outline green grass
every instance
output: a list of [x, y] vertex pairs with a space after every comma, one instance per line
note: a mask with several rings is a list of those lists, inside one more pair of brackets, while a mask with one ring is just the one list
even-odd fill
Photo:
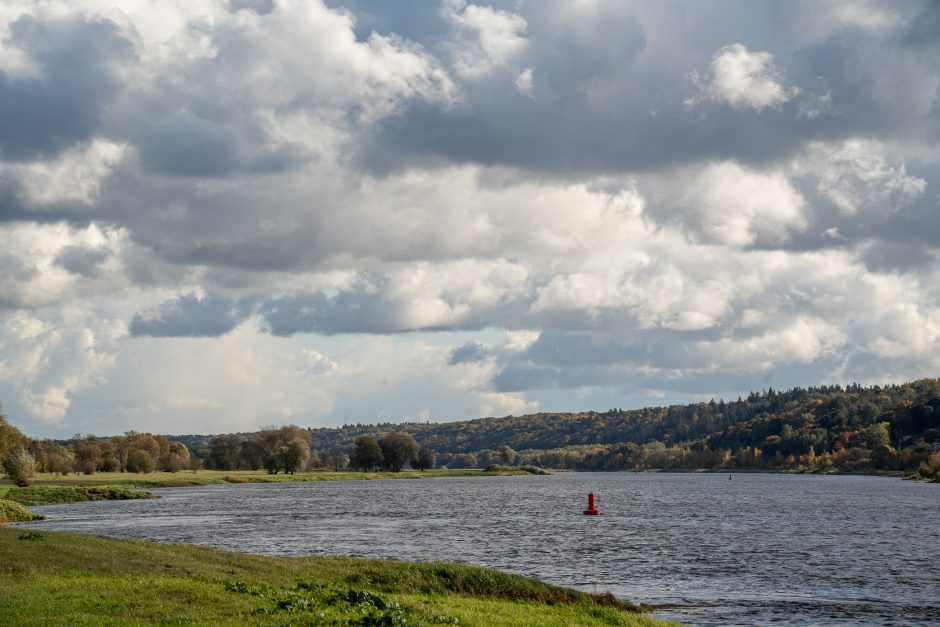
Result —
[[[458, 470], [444, 470], [422, 471], [407, 470], [396, 473], [387, 472], [315, 471], [287, 475], [282, 473], [273, 475], [263, 471], [181, 471], [176, 473], [158, 472], [137, 474], [133, 473], [105, 472], [88, 475], [54, 475], [40, 472], [33, 479], [33, 486], [120, 486], [144, 488], [154, 488], [219, 484], [230, 482], [241, 483], [271, 483], [350, 480], [401, 479], [430, 479], [444, 477], [478, 477], [529, 474], [525, 471], [517, 469], [506, 469], [495, 472], [488, 472], [476, 469]], [[0, 479], [0, 498], [5, 487], [14, 486], [9, 480]]]
[[0, 499], [0, 523], [5, 522], [15, 522], [40, 520], [46, 517], [30, 512], [21, 504], [11, 500], [4, 499]]
[[47, 505], [96, 500], [113, 500], [153, 498], [151, 493], [132, 488], [158, 488], [192, 486], [231, 483], [276, 483], [349, 480], [402, 479], [430, 479], [442, 477], [477, 477], [528, 474], [525, 470], [502, 467], [495, 471], [467, 470], [444, 470], [365, 473], [348, 471], [318, 471], [293, 474], [270, 474], [264, 471], [190, 471], [174, 473], [159, 472], [138, 474], [132, 473], [98, 473], [90, 475], [54, 475], [46, 473], [37, 474], [29, 488], [17, 488], [8, 480], [0, 480], [0, 499], [7, 499], [25, 505]]
[[15, 487], [7, 489], [3, 495], [5, 499], [24, 505], [44, 505], [87, 501], [141, 499], [155, 498], [153, 494], [143, 491], [129, 489], [123, 485], [111, 486], [32, 486], [24, 488]]
[[0, 528], [0, 624], [37, 625], [109, 625], [141, 623], [227, 625], [255, 624], [262, 625], [326, 624], [345, 625], [427, 625], [450, 624], [493, 626], [566, 625], [666, 625], [607, 595], [591, 595], [491, 570], [455, 564], [397, 562], [339, 557], [273, 558], [184, 545], [169, 545], [68, 534]]

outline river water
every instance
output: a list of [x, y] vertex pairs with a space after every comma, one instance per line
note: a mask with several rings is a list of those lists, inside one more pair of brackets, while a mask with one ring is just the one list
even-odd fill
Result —
[[[610, 592], [627, 600], [659, 606], [656, 616], [694, 625], [924, 625], [940, 623], [940, 486], [875, 477], [751, 474], [707, 474], [563, 473], [545, 476], [225, 485], [154, 490], [160, 500], [97, 502], [32, 508], [53, 518], [31, 527], [207, 545], [270, 555], [342, 554], [408, 560], [460, 561], [496, 568], [587, 591]], [[581, 516], [589, 489], [597, 494], [601, 517]]]

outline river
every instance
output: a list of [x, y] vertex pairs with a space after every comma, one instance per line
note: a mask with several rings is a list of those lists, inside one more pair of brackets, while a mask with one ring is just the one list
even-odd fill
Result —
[[[52, 518], [30, 527], [206, 545], [269, 555], [342, 554], [393, 559], [458, 561], [492, 567], [591, 592], [609, 591], [624, 599], [658, 606], [657, 616], [693, 625], [808, 625], [940, 625], [940, 486], [878, 477], [757, 474], [728, 474], [561, 473], [551, 476], [496, 477], [226, 485], [153, 490], [163, 498], [149, 501], [111, 501], [31, 508]], [[589, 489], [598, 494], [599, 517], [581, 516]]]

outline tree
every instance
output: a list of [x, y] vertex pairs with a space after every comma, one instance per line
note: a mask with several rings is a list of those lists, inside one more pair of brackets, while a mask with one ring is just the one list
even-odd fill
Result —
[[37, 443], [38, 453], [37, 458], [40, 463], [40, 470], [54, 474], [68, 474], [74, 468], [74, 459], [71, 450], [66, 447], [51, 440], [45, 440]]
[[306, 468], [310, 455], [310, 451], [306, 439], [295, 436], [287, 437], [279, 447], [279, 457], [280, 465], [285, 473], [293, 474]]
[[[156, 468], [164, 453], [169, 451], [169, 443], [164, 436], [153, 436], [152, 434], [127, 431], [124, 437], [122, 445], [123, 452], [126, 453], [125, 470], [132, 472], [153, 472]], [[146, 453], [146, 457], [135, 455], [138, 451]]]
[[433, 469], [436, 464], [436, 457], [434, 452], [428, 448], [422, 447], [419, 451], [417, 457], [416, 466], [419, 470], [423, 471], [427, 469]]
[[350, 448], [349, 457], [349, 465], [355, 469], [361, 470], [367, 472], [372, 469], [380, 467], [383, 463], [384, 459], [383, 452], [379, 444], [373, 437], [367, 435], [363, 435], [356, 438], [354, 445]]
[[29, 486], [35, 470], [35, 459], [28, 453], [24, 447], [18, 445], [8, 449], [2, 460], [2, 464], [5, 472], [10, 479], [18, 486], [25, 487]]
[[75, 471], [90, 475], [96, 472], [101, 461], [101, 450], [97, 438], [93, 435], [88, 435], [83, 437], [76, 433], [72, 448], [75, 464]]
[[351, 465], [351, 459], [341, 451], [331, 451], [321, 453], [321, 459], [323, 460], [324, 466], [332, 468], [334, 471], [338, 471]]
[[256, 437], [242, 442], [238, 448], [238, 464], [232, 467], [245, 468], [252, 470], [257, 470], [264, 467], [264, 456], [265, 452], [263, 443]]
[[236, 470], [239, 466], [240, 458], [239, 458], [242, 439], [237, 436], [231, 435], [216, 435], [209, 440], [207, 462], [208, 467], [217, 470]]
[[2, 405], [0, 405], [0, 461], [4, 458], [7, 452], [17, 447], [26, 447], [26, 439], [21, 432], [7, 421], [6, 417], [2, 412]]
[[295, 425], [290, 425], [279, 428], [268, 427], [250, 440], [255, 444], [260, 455], [263, 466], [270, 474], [277, 474], [281, 469], [290, 474], [305, 468], [309, 455], [309, 447], [306, 432]]
[[504, 444], [499, 447], [496, 452], [497, 458], [505, 464], [508, 465], [513, 465], [517, 457], [517, 453], [510, 447]]
[[400, 472], [405, 464], [417, 458], [419, 447], [411, 435], [403, 433], [392, 433], [379, 440], [379, 446], [381, 449], [383, 457], [383, 465], [385, 469], [391, 472]]
[[478, 461], [476, 456], [472, 454], [468, 453], [469, 454], [462, 454], [457, 457], [458, 462], [462, 464], [464, 468], [471, 469], [477, 467]]
[[143, 473], [150, 473], [155, 471], [156, 467], [156, 462], [150, 452], [144, 449], [137, 449], [130, 453], [128, 457], [127, 468], [128, 472]]
[[190, 454], [188, 448], [182, 442], [172, 442], [169, 446], [167, 452], [160, 457], [160, 469], [167, 472], [175, 472], [187, 468], [190, 462]]
[[862, 435], [864, 438], [866, 446], [871, 450], [882, 448], [886, 448], [890, 446], [890, 433], [889, 429], [890, 425], [888, 422], [881, 422], [869, 426], [862, 430]]

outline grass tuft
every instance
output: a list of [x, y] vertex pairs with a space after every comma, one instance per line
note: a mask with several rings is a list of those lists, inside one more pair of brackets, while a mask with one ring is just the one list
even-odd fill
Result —
[[5, 522], [26, 522], [45, 519], [44, 516], [32, 513], [21, 504], [12, 500], [0, 499], [0, 523]]
[[28, 532], [18, 536], [17, 539], [21, 541], [42, 541], [46, 539], [41, 533], [33, 531]]

